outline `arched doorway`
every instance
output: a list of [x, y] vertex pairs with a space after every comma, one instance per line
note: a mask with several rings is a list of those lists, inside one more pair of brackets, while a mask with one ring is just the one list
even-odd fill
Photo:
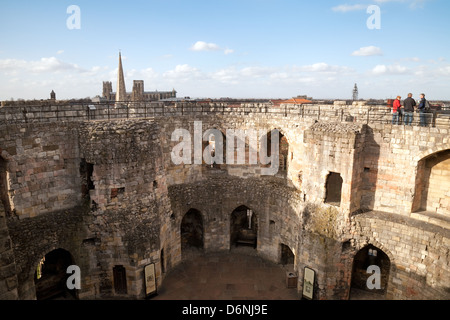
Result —
[[[364, 297], [378, 299], [383, 298], [387, 291], [391, 263], [389, 257], [381, 250], [372, 245], [368, 245], [362, 249], [355, 255], [353, 263], [351, 285], [350, 300], [353, 297]], [[369, 288], [368, 283], [376, 284], [375, 278], [377, 277], [375, 269], [380, 270], [378, 281], [379, 279], [379, 287]], [[377, 267], [379, 268], [374, 268], [373, 266]]]
[[182, 251], [188, 249], [196, 248], [197, 249], [203, 249], [204, 245], [203, 233], [203, 219], [201, 214], [199, 210], [194, 209], [190, 209], [184, 216], [182, 220], [180, 228], [181, 238], [181, 247]]
[[255, 248], [257, 247], [257, 233], [258, 223], [256, 214], [252, 210], [245, 206], [240, 206], [233, 211], [231, 215], [230, 224], [230, 245], [233, 246], [244, 245], [251, 246]]
[[325, 203], [328, 203], [335, 206], [340, 206], [343, 180], [340, 174], [331, 171], [327, 178], [326, 183], [326, 188]]
[[66, 282], [71, 273], [67, 274], [67, 269], [69, 266], [74, 264], [71, 254], [67, 251], [63, 249], [57, 249], [50, 252], [43, 257], [37, 267], [34, 276], [37, 300], [41, 300], [52, 299], [60, 297], [69, 298], [76, 298], [76, 289], [68, 290]]
[[412, 211], [425, 211], [440, 214], [450, 215], [450, 150], [445, 150], [429, 156], [419, 161], [416, 182], [415, 194]]
[[284, 244], [280, 244], [280, 264], [284, 265], [285, 266], [293, 266], [295, 261], [295, 256], [290, 247]]

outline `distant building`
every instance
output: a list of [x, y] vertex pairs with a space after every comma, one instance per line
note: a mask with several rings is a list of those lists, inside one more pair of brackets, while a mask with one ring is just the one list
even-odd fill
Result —
[[119, 52], [119, 64], [117, 86], [117, 91], [115, 92], [112, 91], [112, 82], [108, 81], [103, 81], [103, 87], [102, 98], [108, 101], [122, 102], [157, 101], [165, 99], [176, 98], [177, 93], [174, 88], [172, 91], [144, 91], [144, 80], [134, 80], [132, 92], [126, 92], [126, 89], [122, 64], [121, 54]]
[[358, 95], [359, 96], [357, 84], [355, 83], [353, 91], [353, 95], [352, 99], [353, 101], [357, 101], [359, 99]]
[[52, 100], [56, 100], [56, 95], [54, 91], [52, 90], [50, 94], [50, 99]]

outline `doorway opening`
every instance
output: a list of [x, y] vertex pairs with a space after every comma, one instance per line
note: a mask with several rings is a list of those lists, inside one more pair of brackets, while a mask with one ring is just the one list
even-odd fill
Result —
[[[351, 286], [351, 296], [356, 294], [365, 295], [371, 295], [384, 297], [387, 291], [391, 263], [389, 257], [381, 250], [372, 245], [368, 245], [362, 249], [355, 255], [353, 263]], [[379, 270], [379, 279], [376, 278], [378, 277], [375, 270]], [[379, 287], [377, 287], [377, 280], [379, 280]], [[376, 285], [373, 289], [369, 285]]]
[[75, 289], [69, 290], [66, 283], [70, 274], [66, 273], [69, 266], [74, 264], [71, 254], [67, 251], [63, 249], [56, 249], [45, 255], [40, 261], [36, 269], [34, 276], [37, 300], [43, 300], [54, 299], [59, 297], [70, 298], [76, 298], [77, 294]]
[[203, 226], [203, 220], [202, 215], [199, 210], [194, 209], [190, 209], [184, 216], [182, 220], [180, 228], [181, 236], [181, 247], [182, 251], [193, 248], [200, 249], [204, 249], [204, 240], [203, 233], [204, 235]]
[[257, 245], [257, 234], [258, 222], [256, 214], [252, 210], [245, 206], [240, 206], [233, 211], [231, 215], [230, 224], [230, 236], [231, 246], [235, 246], [242, 245], [251, 246], [256, 249]]

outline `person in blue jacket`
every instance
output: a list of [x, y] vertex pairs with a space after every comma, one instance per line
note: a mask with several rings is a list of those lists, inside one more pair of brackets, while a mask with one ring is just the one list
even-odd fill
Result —
[[420, 96], [420, 100], [418, 108], [420, 119], [420, 126], [422, 127], [426, 127], [426, 112], [425, 114], [426, 108], [426, 103], [425, 94], [422, 93]]

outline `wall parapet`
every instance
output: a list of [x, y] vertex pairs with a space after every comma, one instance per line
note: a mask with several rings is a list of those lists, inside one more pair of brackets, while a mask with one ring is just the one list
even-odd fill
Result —
[[[180, 102], [168, 104], [163, 102], [146, 102], [132, 103], [128, 102], [121, 104], [102, 103], [82, 104], [71, 104], [9, 106], [0, 108], [0, 124], [48, 122], [103, 120], [138, 118], [146, 118], [194, 115], [200, 116], [205, 115], [262, 115], [286, 117], [295, 117], [299, 119], [305, 118], [324, 121], [391, 124], [392, 119], [391, 108], [381, 105], [356, 104], [352, 105], [328, 104], [287, 104], [275, 105], [271, 103], [244, 103], [237, 105], [221, 102], [210, 102], [206, 103], [194, 102]], [[434, 127], [450, 127], [450, 114], [445, 111], [430, 111], [426, 116], [428, 125]], [[413, 124], [418, 125], [419, 115], [415, 114]]]

